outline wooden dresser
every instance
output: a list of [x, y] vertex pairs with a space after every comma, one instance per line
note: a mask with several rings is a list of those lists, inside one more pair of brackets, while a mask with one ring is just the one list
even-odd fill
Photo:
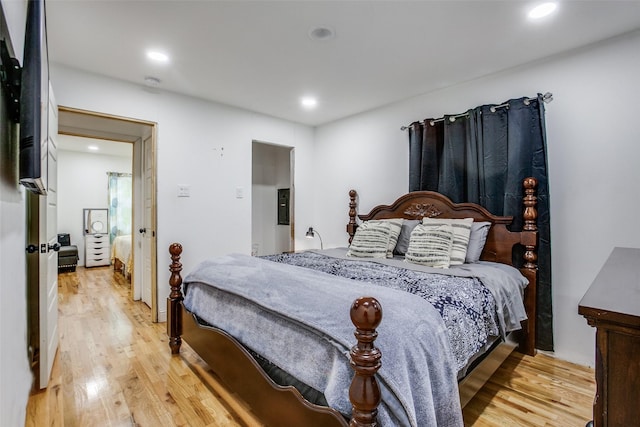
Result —
[[578, 312], [586, 318], [589, 325], [596, 327], [596, 378], [597, 388], [593, 410], [595, 427], [624, 427], [640, 425], [640, 337], [640, 249], [632, 248], [615, 248], [579, 304]]

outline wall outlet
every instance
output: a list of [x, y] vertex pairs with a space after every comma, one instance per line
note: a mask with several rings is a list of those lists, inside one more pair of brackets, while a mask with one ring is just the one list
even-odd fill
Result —
[[180, 197], [190, 197], [190, 186], [188, 185], [178, 185], [177, 196]]

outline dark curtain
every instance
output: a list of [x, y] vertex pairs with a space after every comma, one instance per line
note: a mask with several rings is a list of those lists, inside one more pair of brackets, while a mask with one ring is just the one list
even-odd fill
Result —
[[445, 194], [455, 202], [472, 202], [480, 204], [496, 215], [514, 216], [513, 230], [521, 230], [523, 223], [523, 179], [533, 175], [538, 181], [537, 198], [539, 242], [538, 255], [538, 278], [536, 347], [545, 350], [553, 350], [553, 340], [549, 206], [544, 109], [543, 96], [539, 94], [535, 99], [523, 98], [510, 100], [500, 105], [484, 105], [455, 116], [445, 116], [443, 120], [427, 119], [409, 126], [410, 154], [409, 191], [430, 190]]

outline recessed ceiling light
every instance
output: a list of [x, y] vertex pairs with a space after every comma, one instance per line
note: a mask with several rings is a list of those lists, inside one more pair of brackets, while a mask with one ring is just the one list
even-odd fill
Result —
[[169, 59], [168, 55], [164, 53], [159, 51], [150, 50], [148, 51], [147, 52], [147, 57], [152, 60], [158, 62], [162, 63], [166, 63], [170, 60]]
[[332, 28], [324, 26], [318, 26], [310, 29], [308, 35], [312, 40], [323, 41], [329, 40], [335, 38], [335, 32]]
[[545, 17], [553, 13], [557, 8], [557, 3], [553, 2], [547, 2], [538, 5], [531, 9], [528, 14], [528, 18], [536, 20]]
[[99, 149], [99, 147], [94, 145], [89, 145], [91, 146], [86, 147], [90, 150], [94, 151], [98, 151]]
[[309, 97], [305, 97], [301, 98], [301, 105], [306, 109], [312, 109], [316, 107], [318, 102], [316, 98], [308, 96]]

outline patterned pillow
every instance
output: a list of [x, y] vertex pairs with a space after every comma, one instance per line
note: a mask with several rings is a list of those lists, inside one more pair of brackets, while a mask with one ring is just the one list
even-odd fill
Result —
[[365, 258], [387, 258], [389, 242], [391, 233], [391, 226], [389, 221], [368, 221], [361, 224], [357, 229], [346, 256]]
[[418, 224], [411, 233], [409, 246], [405, 255], [405, 261], [437, 268], [448, 268], [450, 265], [450, 257], [453, 240], [453, 228], [450, 224], [434, 225], [430, 225]]
[[465, 259], [465, 263], [474, 263], [479, 261], [482, 252], [485, 245], [489, 230], [491, 226], [491, 222], [473, 222], [471, 228], [468, 247]]
[[450, 260], [450, 265], [460, 265], [464, 264], [468, 245], [471, 228], [473, 222], [473, 218], [457, 219], [447, 219], [427, 218], [423, 218], [423, 224], [428, 225], [441, 225], [446, 224], [452, 226], [454, 234]]

